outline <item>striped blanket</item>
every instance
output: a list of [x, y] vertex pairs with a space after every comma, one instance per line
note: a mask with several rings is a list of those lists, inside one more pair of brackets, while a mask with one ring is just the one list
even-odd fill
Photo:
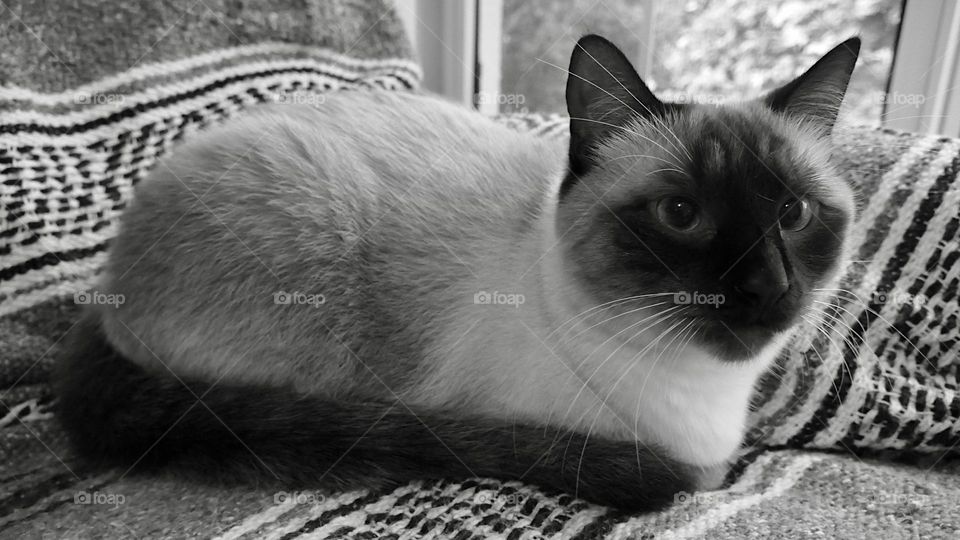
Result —
[[[320, 100], [324, 91], [365, 86], [400, 91], [416, 88], [420, 70], [411, 62], [396, 17], [384, 3], [347, 0], [307, 2], [296, 8], [239, 6], [226, 2], [147, 2], [105, 7], [95, 0], [51, 6], [9, 2], [2, 13], [8, 25], [0, 41], [0, 169], [0, 538], [172, 537], [263, 538], [509, 538], [859, 538], [952, 538], [960, 536], [960, 468], [954, 447], [960, 442], [960, 399], [957, 395], [957, 313], [960, 141], [870, 129], [842, 129], [836, 136], [836, 162], [861, 193], [855, 257], [836, 293], [819, 314], [802, 325], [759, 388], [744, 453], [726, 490], [676, 494], [674, 507], [651, 515], [629, 515], [562, 495], [546, 495], [529, 486], [486, 479], [411, 484], [394, 490], [339, 493], [215, 485], [169, 472], [144, 477], [122, 469], [92, 470], [74, 458], [50, 412], [49, 371], [63, 336], [75, 323], [84, 290], [95, 276], [133, 186], [173, 144], [256, 103], [279, 99]], [[562, 117], [525, 115], [499, 118], [509, 126], [547, 137], [565, 137], [566, 122]], [[26, 60], [18, 67], [8, 63], [15, 56]]]

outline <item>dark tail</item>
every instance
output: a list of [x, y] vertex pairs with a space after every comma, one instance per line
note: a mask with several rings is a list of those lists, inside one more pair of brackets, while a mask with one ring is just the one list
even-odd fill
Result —
[[181, 380], [168, 373], [150, 373], [117, 354], [105, 340], [97, 324], [88, 321], [76, 325], [68, 356], [59, 363], [56, 376], [59, 416], [79, 454], [101, 464], [144, 469], [170, 463], [228, 480], [277, 480], [286, 486], [385, 487], [420, 479], [462, 479], [475, 476], [524, 481], [548, 490], [568, 492], [597, 503], [629, 509], [657, 509], [671, 502], [678, 492], [693, 491], [693, 470], [629, 442], [616, 442], [555, 429], [430, 411], [411, 411], [401, 403], [342, 402], [316, 397], [305, 397], [285, 390]]

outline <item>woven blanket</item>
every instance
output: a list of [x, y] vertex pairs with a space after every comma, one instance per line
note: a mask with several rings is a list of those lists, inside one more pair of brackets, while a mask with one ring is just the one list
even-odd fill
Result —
[[[6, 25], [0, 43], [0, 538], [174, 537], [265, 538], [649, 538], [888, 537], [954, 538], [960, 535], [960, 464], [954, 455], [960, 428], [957, 374], [958, 197], [959, 141], [878, 130], [848, 129], [836, 134], [836, 160], [862, 194], [856, 237], [858, 250], [835, 296], [816, 318], [801, 326], [758, 392], [746, 448], [727, 489], [703, 493], [677, 493], [675, 506], [661, 513], [637, 516], [589, 504], [567, 495], [547, 496], [528, 486], [485, 479], [416, 483], [386, 492], [275, 491], [251, 486], [219, 486], [169, 473], [147, 476], [124, 470], [91, 470], [75, 459], [50, 413], [49, 368], [60, 350], [59, 340], [76, 322], [83, 294], [95, 276], [132, 188], [173, 144], [256, 103], [282, 99], [318, 104], [326, 91], [363, 87], [405, 91], [416, 87], [420, 71], [410, 59], [397, 19], [385, 3], [342, 0], [262, 6], [229, 2], [133, 2], [119, 6], [88, 0], [65, 5], [7, 2], [0, 12]], [[560, 117], [512, 116], [499, 119], [510, 126], [546, 137], [565, 137], [566, 121]]]

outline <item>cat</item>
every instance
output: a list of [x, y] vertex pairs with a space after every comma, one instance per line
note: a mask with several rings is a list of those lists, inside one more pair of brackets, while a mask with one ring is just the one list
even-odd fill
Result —
[[485, 477], [521, 481], [632, 511], [662, 508], [680, 492], [718, 487], [741, 443], [754, 384], [777, 356], [817, 288], [833, 281], [843, 266], [854, 207], [853, 190], [830, 165], [830, 134], [860, 49], [857, 37], [843, 42], [796, 79], [755, 101], [719, 106], [662, 102], [649, 90], [623, 53], [603, 37], [587, 35], [573, 49], [566, 88], [570, 141], [561, 143], [512, 130], [469, 110], [427, 95], [362, 91], [330, 93], [316, 106], [276, 104], [258, 108], [181, 144], [138, 185], [111, 248], [97, 291], [126, 299], [118, 306], [89, 306], [55, 372], [60, 418], [79, 453], [96, 462], [146, 469], [167, 464], [226, 480], [272, 480], [287, 485], [387, 488], [418, 479]]

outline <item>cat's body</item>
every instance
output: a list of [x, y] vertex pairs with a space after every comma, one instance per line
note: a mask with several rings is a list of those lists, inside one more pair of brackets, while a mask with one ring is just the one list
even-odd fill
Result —
[[[550, 417], [594, 435], [634, 440], [660, 445], [695, 465], [720, 465], [739, 444], [751, 385], [772, 357], [746, 363], [724, 363], [693, 345], [680, 352], [651, 344], [652, 337], [609, 339], [625, 325], [561, 325], [596, 304], [570, 281], [559, 248], [554, 213], [565, 146], [508, 129], [437, 98], [385, 93], [345, 93], [328, 96], [323, 107], [272, 105], [198, 139], [165, 163], [143, 184], [124, 221], [99, 290], [112, 295], [134, 290], [120, 307], [100, 306], [99, 313], [109, 339], [125, 357], [153, 370], [172, 369], [177, 375], [255, 385], [280, 385], [303, 392], [401, 401], [419, 410], [462, 410], [531, 422]], [[476, 303], [484, 292], [515, 303]], [[276, 303], [275, 294], [289, 294], [292, 304]], [[476, 140], [491, 141], [477, 149]]]
[[[200, 137], [164, 164], [141, 187], [113, 247], [103, 288], [157, 291], [134, 298], [112, 313], [102, 310], [109, 336], [122, 352], [144, 366], [158, 362], [131, 334], [131, 330], [172, 368], [189, 375], [216, 376], [229, 368], [229, 380], [289, 385], [304, 393], [337, 390], [385, 398], [395, 392], [407, 402], [437, 405], [458, 399], [473, 403], [468, 389], [413, 391], [436, 367], [463, 355], [455, 341], [472, 326], [506, 310], [492, 311], [474, 303], [474, 293], [523, 287], [517, 279], [539, 254], [540, 215], [552, 178], [559, 182], [563, 148], [494, 124], [440, 99], [395, 93], [350, 92], [328, 95], [323, 107], [277, 105], [262, 107], [238, 121]], [[315, 304], [277, 304], [276, 293], [314, 295]], [[364, 363], [388, 385], [364, 378]], [[481, 150], [471, 144], [478, 139], [493, 141]], [[489, 335], [496, 320], [488, 320], [482, 330]], [[501, 175], [494, 181], [485, 176], [493, 170]], [[525, 306], [518, 313], [536, 316]], [[262, 357], [276, 358], [265, 366]]]
[[[610, 212], [626, 228], [619, 201], [642, 196], [630, 191], [630, 161], [611, 168], [606, 182], [582, 187], [591, 167], [578, 167], [575, 138], [568, 172], [565, 144], [523, 134], [438, 99], [413, 95], [354, 92], [329, 95], [320, 106], [270, 105], [195, 139], [157, 166], [125, 214], [98, 292], [125, 296], [122, 306], [95, 306], [90, 325], [120, 357], [139, 367], [119, 370], [140, 382], [145, 373], [168, 379], [155, 399], [165, 421], [199, 414], [174, 403], [190, 398], [172, 379], [203, 387], [192, 396], [217, 402], [200, 424], [216, 431], [222, 423], [258, 459], [273, 446], [249, 448], [244, 433], [255, 440], [267, 433], [244, 413], [233, 420], [230, 397], [250, 388], [252, 408], [261, 388], [270, 394], [262, 421], [283, 427], [310, 408], [296, 396], [310, 396], [327, 403], [383, 405], [361, 420], [389, 423], [398, 410], [420, 421], [435, 436], [470, 473], [517, 478], [541, 466], [528, 478], [538, 484], [575, 489], [587, 482], [586, 496], [602, 502], [659, 481], [658, 490], [624, 506], [657, 505], [686, 487], [713, 487], [740, 443], [753, 386], [783, 344], [791, 314], [756, 340], [755, 320], [730, 345], [730, 336], [695, 339], [705, 323], [673, 302], [678, 286], [639, 296], [617, 279], [624, 267], [649, 276], [654, 261], [622, 263], [634, 248], [602, 235], [584, 243], [592, 212]], [[687, 108], [673, 129], [716, 134], [722, 125], [749, 149], [768, 153], [773, 168], [800, 157], [825, 162], [825, 146], [810, 130], [785, 121], [755, 104], [733, 109]], [[708, 137], [702, 148], [686, 147], [670, 128], [647, 121], [621, 124], [625, 132], [591, 152], [642, 161], [654, 155], [672, 169], [709, 171], [721, 161], [753, 159]], [[542, 426], [555, 428], [506, 465], [510, 452], [492, 443], [487, 457], [476, 434], [533, 433]], [[853, 207], [848, 187], [811, 186], [841, 236]], [[830, 279], [843, 246], [840, 237], [819, 243], [830, 260], [797, 279]], [[68, 382], [84, 368], [68, 367], [62, 394], [78, 411], [85, 406], [81, 382]], [[97, 441], [96, 427], [73, 433], [89, 453], [110, 453], [113, 442]], [[208, 447], [174, 422], [172, 438], [201, 452]], [[358, 452], [370, 468], [390, 468], [367, 450], [342, 443], [330, 448]], [[504, 427], [469, 429], [449, 420], [458, 417], [496, 420]], [[149, 451], [147, 438], [122, 446], [125, 454]], [[591, 445], [619, 457], [606, 461], [585, 450]], [[808, 174], [826, 178], [830, 168], [820, 162]], [[307, 429], [311, 421], [337, 424], [338, 417], [320, 417], [292, 429]], [[575, 435], [583, 440], [568, 457], [564, 447]], [[757, 139], [751, 132], [759, 125], [774, 135]], [[540, 466], [534, 454], [552, 455], [564, 451]], [[726, 263], [734, 270], [742, 265], [735, 252]], [[283, 395], [305, 409], [286, 410]], [[439, 466], [426, 476], [456, 474]], [[784, 154], [778, 136], [796, 146]], [[644, 149], [632, 156], [616, 146]], [[596, 245], [616, 253], [606, 260]], [[635, 479], [622, 469], [640, 466]], [[394, 480], [418, 477], [416, 469]]]

